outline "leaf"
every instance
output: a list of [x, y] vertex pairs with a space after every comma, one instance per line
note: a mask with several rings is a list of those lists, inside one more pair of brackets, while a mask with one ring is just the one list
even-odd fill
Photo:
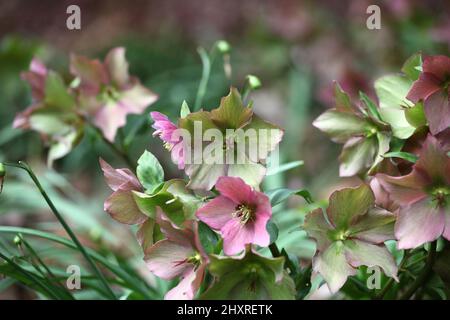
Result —
[[412, 107], [405, 110], [405, 115], [407, 120], [410, 124], [416, 128], [418, 128], [426, 125], [427, 123], [427, 119], [425, 115], [423, 106], [423, 102], [418, 103]]
[[271, 220], [269, 220], [266, 225], [266, 228], [270, 236], [270, 244], [274, 243], [277, 240], [279, 232], [278, 226]]
[[381, 120], [381, 117], [377, 106], [364, 92], [360, 91], [359, 94], [361, 99], [367, 107], [371, 115], [375, 118], [379, 120]]
[[421, 71], [420, 69], [422, 65], [422, 58], [421, 53], [417, 53], [408, 58], [401, 69], [402, 72], [410, 79], [414, 81], [418, 79]]
[[200, 241], [202, 245], [202, 246], [207, 254], [211, 254], [214, 253], [216, 247], [219, 239], [217, 233], [215, 232], [211, 229], [204, 223], [200, 221], [198, 223], [198, 232]]
[[65, 109], [71, 108], [75, 105], [75, 101], [73, 97], [69, 94], [63, 80], [60, 75], [52, 71], [51, 70], [48, 74], [45, 85], [45, 103], [49, 106]]
[[188, 105], [186, 101], [184, 100], [181, 106], [180, 113], [180, 117], [183, 118], [184, 118], [191, 113]]
[[383, 155], [385, 156], [382, 157], [389, 158], [400, 158], [408, 161], [414, 163], [418, 160], [418, 156], [417, 156], [414, 154], [406, 152], [397, 151], [395, 152], [389, 152]]
[[274, 206], [287, 200], [290, 196], [295, 195], [297, 195], [303, 197], [307, 203], [311, 204], [313, 200], [310, 194], [306, 189], [294, 190], [286, 188], [277, 188], [267, 191], [266, 194], [269, 198], [272, 206]]
[[278, 166], [274, 167], [269, 166], [267, 172], [266, 171], [266, 176], [268, 176], [278, 174], [292, 169], [298, 167], [302, 166], [304, 163], [304, 161], [294, 161], [288, 163], [282, 164]]
[[148, 192], [153, 193], [164, 181], [164, 172], [162, 167], [157, 159], [153, 154], [148, 151], [144, 151], [138, 161], [138, 165], [136, 170], [137, 176], [139, 180], [144, 187]]

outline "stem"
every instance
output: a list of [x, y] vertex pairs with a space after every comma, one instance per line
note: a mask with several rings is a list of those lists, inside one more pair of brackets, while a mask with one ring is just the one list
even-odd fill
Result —
[[432, 271], [433, 266], [435, 262], [436, 256], [437, 241], [435, 241], [430, 244], [430, 246], [427, 258], [426, 263], [423, 269], [409, 289], [404, 292], [400, 297], [400, 300], [409, 300], [417, 290], [425, 285]]
[[[387, 293], [390, 289], [394, 283], [394, 278], [389, 278], [389, 279], [385, 286], [374, 298], [374, 300], [382, 300]], [[405, 251], [405, 253], [401, 262], [398, 268], [398, 270], [401, 270], [407, 262], [410, 255], [411, 251]]]
[[292, 262], [287, 255], [287, 254], [284, 250], [285, 254], [281, 253], [278, 248], [275, 242], [274, 242], [268, 246], [271, 253], [274, 258], [280, 257], [284, 257], [285, 259], [285, 267], [286, 267], [291, 271], [291, 275], [292, 274], [296, 272], [296, 269]]
[[25, 170], [29, 175], [49, 206], [53, 213], [77, 247], [91, 267], [102, 283], [106, 290], [108, 294], [111, 298], [116, 299], [116, 297], [112, 290], [109, 286], [105, 278], [91, 258], [87, 253], [85, 249], [79, 241], [74, 233], [56, 208], [44, 189], [40, 183], [38, 179], [32, 170], [25, 162], [19, 161], [19, 164], [10, 164], [4, 163], [5, 166], [15, 167], [21, 169]]
[[194, 107], [194, 111], [198, 111], [201, 107], [202, 101], [206, 92], [207, 85], [209, 80], [211, 68], [211, 62], [209, 57], [208, 54], [204, 48], [200, 47], [198, 49], [198, 53], [200, 56], [202, 64], [203, 69], [202, 70], [202, 75], [198, 89], [195, 101]]
[[275, 242], [274, 242], [270, 244], [269, 247], [270, 250], [272, 255], [274, 258], [282, 256], [281, 255], [281, 254]]

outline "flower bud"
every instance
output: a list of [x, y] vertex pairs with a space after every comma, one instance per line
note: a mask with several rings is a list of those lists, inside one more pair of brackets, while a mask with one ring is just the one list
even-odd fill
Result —
[[259, 78], [253, 75], [247, 75], [247, 78], [246, 76], [249, 85], [252, 90], [259, 89], [262, 85], [262, 84]]
[[226, 54], [230, 52], [231, 51], [231, 47], [229, 43], [228, 42], [224, 40], [221, 40], [217, 42], [216, 45], [218, 49], [222, 54]]

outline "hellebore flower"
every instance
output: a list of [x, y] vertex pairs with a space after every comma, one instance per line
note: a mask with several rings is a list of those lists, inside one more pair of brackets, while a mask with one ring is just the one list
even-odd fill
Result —
[[137, 232], [137, 237], [138, 241], [144, 250], [153, 243], [153, 236], [154, 220], [152, 219], [141, 211], [135, 199], [134, 192], [140, 192], [144, 190], [141, 184], [134, 174], [128, 168], [119, 169], [115, 169], [102, 159], [100, 159], [100, 164], [107, 184], [113, 191], [112, 195], [107, 198], [104, 204], [104, 210], [115, 220], [121, 223], [131, 225], [138, 224], [139, 228]]
[[316, 209], [309, 213], [305, 219], [304, 230], [317, 242], [317, 250], [312, 262], [314, 273], [318, 273], [325, 279], [331, 292], [335, 293], [343, 286], [349, 276], [356, 274], [356, 268], [362, 265], [369, 266], [380, 266], [387, 276], [397, 279], [397, 267], [391, 255], [382, 242], [394, 238], [393, 231], [395, 216], [386, 210], [376, 207], [374, 194], [367, 185], [363, 184], [356, 188], [345, 188], [334, 192], [330, 197], [325, 217], [321, 208]]
[[181, 277], [182, 279], [177, 286], [172, 289], [165, 295], [165, 299], [170, 300], [192, 300], [199, 288], [203, 280], [208, 260], [207, 256], [202, 247], [198, 235], [198, 227], [196, 222], [191, 220], [186, 221], [182, 229], [175, 226], [162, 214], [158, 214], [156, 219], [161, 231], [167, 238], [157, 242], [146, 250], [144, 259], [149, 270], [157, 276], [166, 280], [170, 280], [176, 278]]
[[31, 129], [39, 132], [50, 147], [48, 157], [48, 162], [50, 166], [54, 160], [62, 157], [68, 153], [77, 145], [81, 138], [83, 133], [83, 120], [76, 112], [76, 103], [75, 99], [71, 94], [60, 75], [46, 68], [39, 60], [35, 58], [31, 61], [30, 71], [22, 73], [22, 78], [30, 84], [32, 92], [32, 105], [25, 110], [17, 115], [13, 124], [14, 128]]
[[407, 96], [409, 100], [416, 103], [421, 100], [423, 101], [425, 114], [428, 121], [430, 132], [435, 135], [446, 129], [450, 126], [450, 106], [449, 95], [450, 73], [450, 58], [441, 55], [429, 56], [425, 57], [422, 66], [422, 71], [418, 80], [414, 82]]
[[419, 155], [419, 159], [415, 164], [410, 174], [398, 177], [381, 174], [376, 176], [384, 188], [390, 193], [390, 197], [400, 205], [398, 216], [395, 226], [395, 234], [398, 241], [398, 248], [404, 249], [417, 247], [427, 242], [433, 241], [442, 236], [450, 241], [450, 158], [434, 136], [429, 135], [426, 140]]
[[223, 246], [225, 254], [230, 255], [236, 254], [244, 250], [247, 244], [256, 244], [264, 247], [269, 245], [270, 239], [269, 233], [266, 229], [266, 225], [272, 214], [271, 206], [268, 197], [264, 194], [253, 189], [241, 179], [236, 177], [220, 177], [215, 187], [221, 194], [209, 202], [201, 208], [197, 210], [196, 216], [202, 221], [215, 230], [219, 230], [223, 238]]
[[150, 115], [154, 122], [152, 127], [156, 130], [152, 135], [157, 136], [165, 143], [165, 147], [171, 152], [172, 161], [177, 164], [179, 169], [184, 169], [185, 165], [183, 143], [181, 136], [176, 136], [175, 132], [179, 129], [175, 124], [171, 122], [167, 116], [161, 113], [157, 112], [151, 112]]
[[390, 139], [389, 126], [373, 116], [369, 114], [363, 109], [359, 109], [352, 104], [348, 95], [347, 95], [336, 82], [335, 89], [335, 108], [328, 110], [318, 117], [313, 123], [313, 125], [330, 136], [332, 141], [345, 144], [339, 159], [341, 163], [339, 170], [340, 176], [346, 177], [366, 172], [368, 169], [372, 169], [383, 160], [382, 155], [388, 151]]
[[151, 104], [157, 100], [157, 96], [148, 89], [141, 85], [138, 79], [129, 75], [128, 70], [128, 63], [125, 58], [125, 48], [119, 47], [111, 50], [107, 55], [103, 63], [98, 60], [91, 60], [85, 57], [75, 55], [71, 55], [70, 71], [79, 79], [79, 83], [77, 87], [79, 94], [79, 100], [81, 107], [88, 115], [93, 116], [93, 121], [96, 126], [100, 128], [106, 138], [113, 142], [118, 128], [122, 127], [126, 122], [126, 118], [128, 114], [140, 114]]
[[250, 249], [243, 253], [237, 257], [228, 257], [213, 255], [210, 256], [209, 270], [215, 278], [213, 285], [199, 298], [209, 300], [215, 299], [226, 300], [292, 300], [295, 296], [295, 285], [292, 279], [284, 269], [284, 257], [272, 258], [263, 257]]
[[266, 170], [264, 163], [270, 152], [274, 150], [281, 141], [283, 134], [283, 130], [276, 126], [259, 118], [250, 107], [244, 107], [239, 92], [232, 87], [228, 96], [222, 98], [219, 107], [211, 111], [202, 111], [190, 113], [185, 117], [180, 119], [178, 127], [189, 133], [189, 139], [183, 139], [184, 147], [185, 170], [190, 179], [188, 186], [192, 189], [210, 190], [221, 176], [235, 176], [240, 177], [248, 184], [257, 188], [264, 177]]

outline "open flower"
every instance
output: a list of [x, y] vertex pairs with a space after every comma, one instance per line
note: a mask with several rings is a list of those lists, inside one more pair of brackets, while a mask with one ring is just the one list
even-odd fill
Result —
[[172, 161], [177, 164], [179, 169], [184, 169], [185, 165], [183, 143], [181, 136], [177, 136], [175, 133], [178, 128], [175, 124], [171, 122], [167, 116], [161, 113], [157, 112], [151, 112], [150, 114], [154, 122], [152, 127], [155, 129], [154, 136], [159, 136], [161, 140], [165, 142], [165, 146], [170, 152], [171, 150]]
[[98, 60], [91, 60], [83, 56], [71, 55], [70, 71], [80, 80], [77, 89], [79, 92], [79, 101], [82, 109], [89, 115], [93, 116], [93, 121], [95, 125], [101, 129], [105, 137], [113, 142], [118, 128], [126, 124], [126, 118], [128, 114], [140, 114], [151, 104], [157, 100], [157, 96], [148, 89], [141, 85], [138, 79], [129, 75], [128, 70], [128, 64], [125, 58], [125, 48], [119, 47], [111, 50], [107, 55], [103, 63]]
[[382, 174], [377, 175], [378, 179], [384, 188], [390, 193], [390, 197], [401, 206], [395, 226], [395, 232], [399, 249], [415, 248], [427, 242], [435, 240], [441, 235], [450, 241], [450, 160], [446, 152], [435, 137], [429, 135], [426, 140], [419, 155], [419, 159], [415, 164], [411, 173], [405, 176], [395, 177]]
[[344, 177], [366, 172], [369, 169], [373, 168], [383, 160], [382, 155], [388, 151], [390, 139], [389, 126], [372, 116], [367, 112], [363, 112], [351, 103], [349, 97], [336, 82], [335, 89], [335, 108], [328, 110], [318, 117], [313, 123], [315, 127], [328, 134], [334, 142], [345, 144], [340, 157], [340, 163], [339, 174]]
[[180, 277], [182, 278], [178, 285], [165, 294], [165, 299], [170, 300], [178, 300], [193, 299], [203, 280], [208, 259], [200, 243], [198, 236], [197, 223], [191, 220], [186, 221], [182, 229], [175, 226], [162, 214], [158, 214], [156, 219], [161, 231], [167, 238], [157, 242], [146, 250], [144, 259], [150, 271], [157, 276], [167, 280], [174, 279]]
[[190, 179], [188, 186], [192, 189], [210, 190], [221, 176], [241, 177], [246, 183], [257, 188], [265, 175], [266, 169], [264, 162], [281, 141], [283, 134], [283, 130], [276, 126], [259, 118], [249, 106], [244, 106], [243, 102], [239, 93], [235, 88], [231, 88], [229, 94], [221, 99], [220, 106], [212, 111], [204, 111], [194, 112], [179, 120], [179, 128], [189, 133], [190, 141], [184, 139], [185, 149], [185, 170]]
[[256, 244], [260, 246], [268, 246], [270, 241], [270, 236], [266, 229], [266, 225], [271, 216], [272, 212], [271, 206], [268, 197], [264, 194], [253, 189], [241, 179], [236, 177], [220, 177], [215, 187], [221, 194], [209, 202], [198, 210], [196, 214], [199, 219], [215, 230], [219, 230], [223, 238], [223, 246], [225, 254], [229, 255], [233, 255], [238, 253], [245, 249], [246, 244]]
[[435, 135], [446, 129], [450, 126], [450, 103], [449, 99], [450, 69], [450, 58], [441, 55], [429, 56], [425, 57], [422, 66], [422, 71], [417, 81], [415, 81], [407, 96], [410, 101], [415, 102], [422, 100], [424, 103], [424, 111], [429, 124], [430, 132]]
[[39, 60], [34, 58], [31, 63], [29, 71], [22, 73], [22, 78], [28, 82], [31, 87], [32, 95], [32, 104], [24, 111], [16, 115], [13, 125], [16, 128], [29, 129], [34, 130], [40, 133], [44, 141], [49, 145], [48, 164], [51, 165], [53, 161], [64, 156], [72, 150], [79, 142], [83, 134], [83, 119], [76, 112], [76, 103], [75, 98], [64, 82], [61, 76], [55, 72], [46, 68], [44, 64]]
[[382, 268], [386, 275], [396, 279], [397, 267], [391, 255], [382, 242], [394, 238], [393, 231], [395, 216], [386, 210], [376, 207], [374, 194], [367, 185], [363, 184], [356, 188], [345, 188], [334, 192], [329, 199], [329, 205], [326, 211], [326, 219], [321, 208], [316, 209], [309, 213], [305, 219], [304, 228], [309, 235], [317, 241], [317, 251], [313, 261], [313, 271], [320, 274], [324, 278], [331, 292], [337, 292], [344, 284], [349, 276], [356, 274], [356, 268], [362, 265], [369, 266], [378, 266]]

